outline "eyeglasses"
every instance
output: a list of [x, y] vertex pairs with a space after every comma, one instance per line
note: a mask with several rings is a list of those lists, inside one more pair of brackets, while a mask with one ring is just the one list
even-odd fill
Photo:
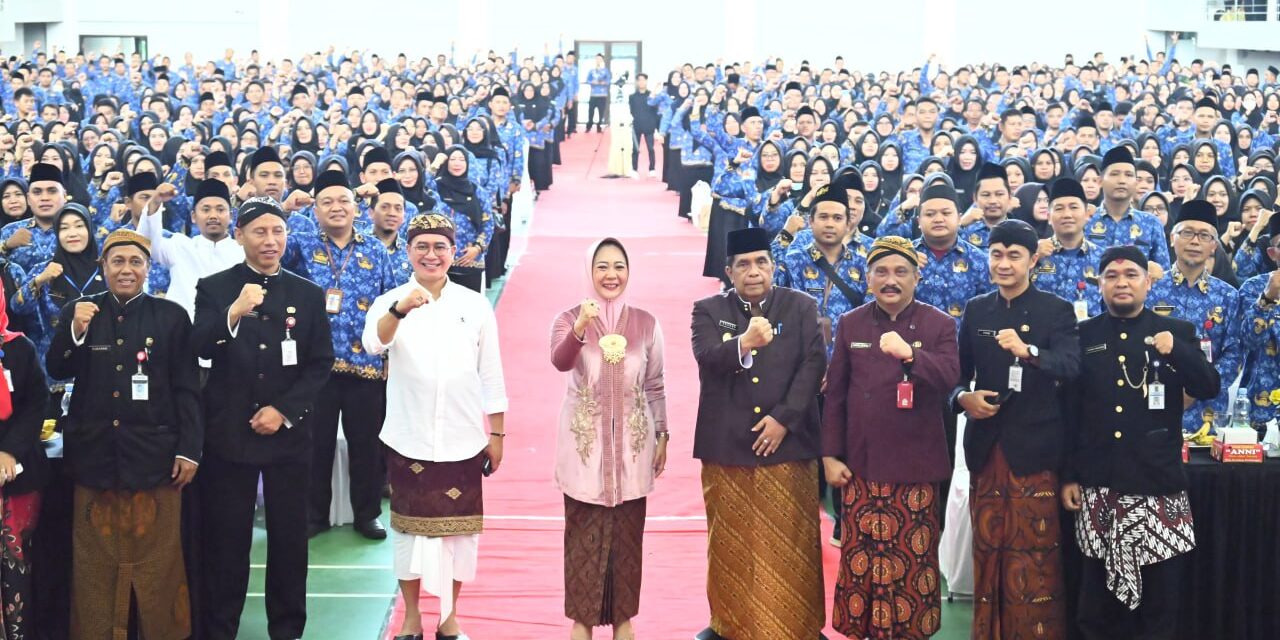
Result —
[[430, 252], [440, 256], [451, 254], [452, 250], [451, 245], [444, 243], [438, 243], [430, 245], [425, 243], [415, 243], [412, 247], [417, 253], [425, 253]]
[[1197, 239], [1203, 243], [1213, 243], [1216, 239], [1215, 234], [1207, 231], [1197, 231], [1189, 229], [1183, 229], [1176, 232], [1176, 236], [1185, 241], [1190, 241], [1193, 239]]

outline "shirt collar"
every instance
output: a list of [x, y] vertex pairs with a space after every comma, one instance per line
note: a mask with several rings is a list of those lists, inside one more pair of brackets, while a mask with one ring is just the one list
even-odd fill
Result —
[[1202, 270], [1200, 275], [1195, 282], [1188, 283], [1187, 277], [1181, 271], [1175, 263], [1173, 268], [1172, 281], [1175, 285], [1180, 285], [1187, 284], [1198, 289], [1203, 293], [1208, 293], [1209, 287], [1209, 273], [1207, 269]]

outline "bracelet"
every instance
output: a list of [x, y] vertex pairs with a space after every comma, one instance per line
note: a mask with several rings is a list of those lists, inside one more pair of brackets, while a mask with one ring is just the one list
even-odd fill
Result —
[[505, 438], [506, 435], [505, 432], [492, 432], [488, 435], [491, 437]]
[[656, 438], [658, 442], [667, 441], [670, 439], [670, 435], [669, 431], [660, 431], [656, 433]]

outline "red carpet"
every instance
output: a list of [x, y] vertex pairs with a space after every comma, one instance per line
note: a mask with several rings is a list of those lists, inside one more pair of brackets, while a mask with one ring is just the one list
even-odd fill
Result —
[[[675, 193], [665, 191], [661, 180], [602, 179], [607, 167], [607, 140], [591, 163], [600, 135], [578, 135], [562, 146], [563, 165], [555, 167], [555, 184], [538, 201], [526, 252], [510, 276], [497, 309], [510, 409], [503, 466], [485, 485], [485, 532], [481, 537], [478, 581], [465, 586], [458, 607], [462, 629], [475, 640], [536, 640], [567, 637], [571, 624], [563, 615], [563, 497], [552, 484], [556, 425], [566, 381], [549, 363], [550, 326], [555, 315], [587, 296], [585, 251], [596, 238], [616, 236], [626, 245], [631, 261], [630, 302], [657, 315], [666, 339], [666, 383], [671, 436], [668, 467], [649, 499], [641, 612], [634, 623], [639, 639], [688, 639], [707, 625], [709, 617], [705, 594], [706, 534], [698, 465], [691, 455], [698, 382], [690, 346], [690, 313], [693, 301], [717, 291], [716, 281], [700, 277], [706, 239], [675, 213]], [[430, 630], [439, 608], [435, 598], [423, 597], [424, 623]], [[824, 544], [829, 595], [838, 551]], [[404, 607], [398, 600], [386, 630], [388, 639], [399, 629]], [[597, 629], [595, 638], [611, 638], [610, 629]], [[830, 522], [824, 517], [824, 536], [830, 536]]]

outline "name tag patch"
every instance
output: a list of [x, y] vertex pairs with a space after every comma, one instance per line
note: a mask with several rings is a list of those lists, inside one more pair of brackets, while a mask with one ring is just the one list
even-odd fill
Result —
[[1103, 352], [1107, 349], [1107, 343], [1103, 343], [1098, 345], [1089, 346], [1085, 348], [1085, 354], [1091, 354]]

